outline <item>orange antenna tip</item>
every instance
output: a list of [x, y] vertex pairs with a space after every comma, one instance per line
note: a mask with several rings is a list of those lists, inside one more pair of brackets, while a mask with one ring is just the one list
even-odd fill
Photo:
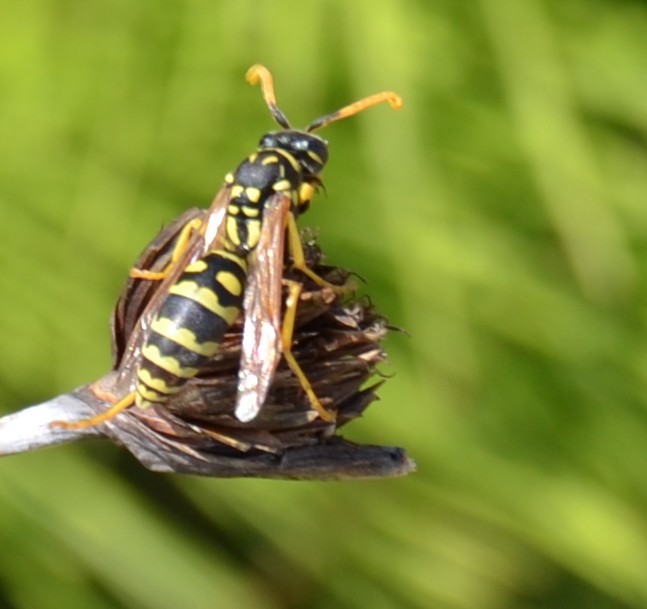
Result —
[[276, 99], [274, 89], [273, 78], [271, 72], [264, 66], [260, 64], [254, 64], [247, 70], [245, 78], [249, 84], [254, 85], [260, 83], [263, 96], [269, 109], [277, 123], [287, 129], [291, 127], [286, 117], [276, 104]]
[[247, 71], [245, 77], [248, 83], [252, 85], [256, 85], [259, 81], [263, 79], [267, 80], [268, 78], [271, 82], [271, 75], [266, 67], [260, 64], [253, 64]]
[[397, 94], [393, 92], [388, 92], [385, 94], [389, 97], [386, 98], [392, 109], [398, 110], [402, 108], [404, 104], [402, 97]]

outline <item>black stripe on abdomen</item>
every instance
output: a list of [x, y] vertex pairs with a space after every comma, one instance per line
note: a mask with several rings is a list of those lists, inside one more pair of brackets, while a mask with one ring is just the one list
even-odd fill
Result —
[[142, 358], [138, 370], [137, 405], [141, 407], [163, 402], [203, 368], [218, 350], [223, 337], [242, 309], [247, 267], [245, 259], [227, 252], [215, 251], [188, 266], [170, 290], [151, 325], [151, 330], [142, 350]]

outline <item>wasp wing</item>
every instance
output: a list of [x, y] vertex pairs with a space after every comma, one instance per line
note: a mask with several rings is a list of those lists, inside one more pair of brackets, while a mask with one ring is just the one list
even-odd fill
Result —
[[[134, 371], [140, 359], [142, 346], [148, 334], [150, 326], [168, 290], [176, 281], [188, 264], [203, 256], [209, 251], [220, 246], [224, 235], [226, 210], [230, 199], [230, 186], [223, 186], [216, 195], [209, 209], [193, 217], [177, 227], [173, 239], [177, 237], [188, 222], [200, 218], [201, 223], [197, 230], [192, 231], [180, 256], [164, 279], [152, 283], [156, 286], [150, 297], [150, 281], [135, 279], [138, 283], [143, 281], [146, 286], [148, 300], [132, 329], [129, 336], [123, 338], [126, 343], [119, 365], [120, 381], [131, 383], [134, 376]], [[140, 260], [144, 262], [141, 270], [159, 270], [165, 266], [170, 258], [168, 248], [165, 255], [150, 259], [147, 255], [149, 249], [158, 241], [154, 240]], [[127, 285], [131, 286], [132, 278]]]
[[272, 379], [281, 356], [281, 330], [282, 280], [284, 257], [284, 247], [286, 224], [292, 203], [290, 197], [284, 193], [277, 193], [271, 197], [265, 205], [260, 239], [251, 259], [250, 269], [244, 302], [245, 323], [243, 331], [242, 350], [238, 384], [238, 395], [235, 413], [239, 420], [245, 422], [255, 418], [264, 404]]
[[[155, 295], [159, 287], [159, 282], [151, 281], [143, 281], [129, 276], [116, 304], [111, 320], [113, 363], [113, 369], [117, 369], [127, 348], [129, 339], [137, 326], [141, 316], [149, 302]], [[135, 263], [134, 268], [157, 271], [167, 266], [170, 261], [176, 239], [184, 226], [195, 219], [204, 217], [205, 213], [204, 209], [193, 208], [186, 211], [161, 230], [158, 234], [146, 247]]]
[[200, 234], [202, 237], [202, 243], [203, 251], [198, 255], [203, 256], [209, 251], [221, 247], [225, 232], [225, 218], [230, 197], [231, 187], [227, 185], [221, 188], [216, 195], [203, 220]]

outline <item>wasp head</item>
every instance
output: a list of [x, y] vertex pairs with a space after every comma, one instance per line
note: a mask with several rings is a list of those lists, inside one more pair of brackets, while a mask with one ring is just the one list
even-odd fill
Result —
[[328, 146], [326, 141], [319, 137], [305, 131], [286, 129], [286, 130], [268, 133], [261, 138], [259, 145], [261, 149], [273, 148], [283, 150], [292, 156], [299, 164], [307, 181], [319, 174], [328, 160]]

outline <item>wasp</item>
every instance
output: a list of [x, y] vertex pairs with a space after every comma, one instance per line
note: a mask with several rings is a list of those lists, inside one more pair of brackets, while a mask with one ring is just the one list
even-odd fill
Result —
[[[302, 287], [302, 283], [282, 278], [286, 244], [294, 267], [319, 285], [338, 290], [344, 287], [330, 285], [307, 266], [295, 218], [307, 210], [315, 193], [322, 183], [320, 174], [328, 159], [328, 143], [312, 132], [386, 101], [396, 110], [402, 106], [402, 99], [390, 90], [374, 94], [315, 120], [303, 130], [293, 129], [285, 115], [277, 106], [271, 72], [262, 65], [254, 65], [247, 72], [246, 79], [251, 85], [259, 84], [267, 107], [281, 130], [269, 132], [262, 137], [256, 150], [225, 177], [224, 184], [206, 213], [187, 222], [180, 231], [168, 263], [159, 271], [131, 268], [130, 277], [161, 283], [142, 314], [128, 355], [132, 362], [121, 369], [133, 369], [127, 394], [104, 412], [91, 418], [75, 422], [56, 421], [57, 426], [76, 429], [104, 422], [132, 405], [142, 408], [165, 404], [216, 355], [225, 333], [243, 313], [244, 321], [235, 415], [242, 423], [253, 420], [262, 408], [277, 366], [282, 356], [305, 392], [313, 410], [323, 421], [334, 421], [334, 415], [323, 406], [292, 353], [291, 347], [297, 306]], [[283, 286], [288, 290], [282, 314]]]

